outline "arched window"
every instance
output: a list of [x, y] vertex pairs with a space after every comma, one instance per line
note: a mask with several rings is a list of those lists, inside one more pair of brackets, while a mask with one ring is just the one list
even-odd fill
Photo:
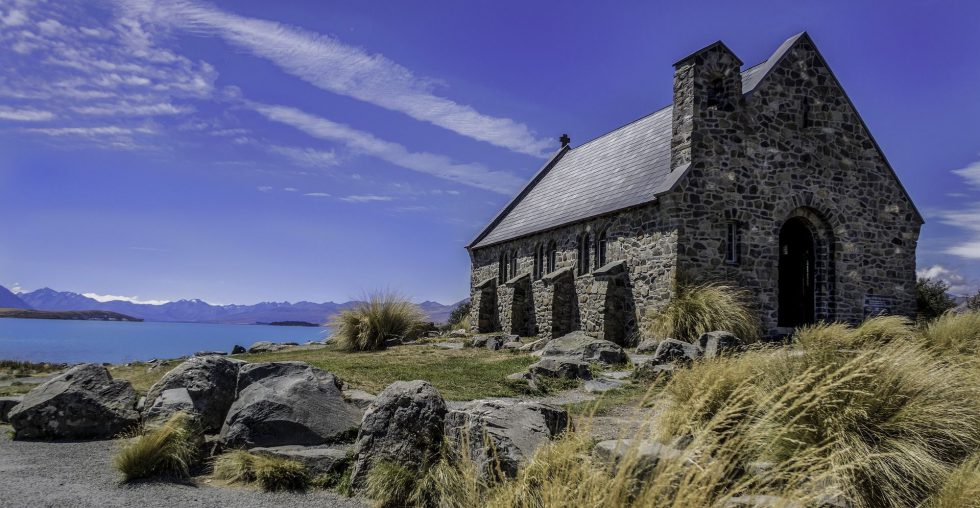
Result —
[[510, 268], [508, 276], [508, 279], [515, 277], [517, 275], [518, 263], [518, 257], [517, 250], [513, 250], [510, 259]]
[[557, 254], [557, 246], [555, 241], [551, 241], [548, 245], [546, 253], [547, 273], [554, 272], [556, 268]]
[[722, 104], [724, 97], [724, 78], [719, 76], [712, 79], [707, 85], [706, 102], [706, 108], [717, 108]]
[[539, 244], [534, 247], [533, 266], [533, 279], [537, 280], [541, 278], [543, 274], [544, 248], [545, 249], [543, 244]]
[[729, 220], [726, 222], [725, 261], [729, 264], [738, 264], [740, 260], [741, 242], [741, 232], [739, 227], [739, 223], [735, 220]]
[[607, 264], [607, 246], [608, 242], [607, 237], [607, 233], [604, 229], [599, 235], [596, 240], [595, 253], [596, 261], [595, 265], [597, 269]]
[[803, 98], [801, 105], [801, 128], [807, 128], [812, 127], [811, 109], [810, 102], [809, 98]]
[[589, 273], [591, 268], [590, 263], [590, 237], [588, 233], [584, 233], [579, 237], [578, 248], [578, 265], [579, 275]]
[[507, 273], [507, 254], [502, 252], [499, 257], [498, 270], [498, 283], [502, 283], [506, 281]]

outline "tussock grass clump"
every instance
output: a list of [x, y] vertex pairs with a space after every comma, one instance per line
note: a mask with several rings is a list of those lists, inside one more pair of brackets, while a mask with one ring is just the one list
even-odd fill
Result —
[[334, 317], [329, 324], [335, 329], [331, 341], [344, 351], [374, 351], [384, 349], [386, 340], [395, 338], [414, 339], [413, 335], [424, 329], [425, 316], [418, 307], [395, 293], [379, 292], [369, 296], [366, 301], [357, 303], [354, 307], [343, 311]]
[[159, 476], [188, 477], [191, 469], [200, 457], [200, 447], [202, 435], [188, 414], [180, 412], [175, 414], [159, 428], [141, 430], [132, 436], [132, 440], [119, 451], [114, 460], [114, 467], [123, 474], [125, 481]]
[[448, 447], [444, 446], [440, 459], [424, 466], [419, 471], [396, 463], [385, 461], [375, 464], [369, 472], [365, 482], [364, 494], [373, 501], [373, 505], [377, 508], [411, 507], [432, 508], [466, 508], [482, 505], [487, 486], [480, 481], [476, 466], [467, 455], [459, 456], [450, 452]]
[[934, 497], [929, 505], [933, 508], [980, 508], [980, 452], [952, 471], [941, 489]]
[[256, 455], [243, 450], [236, 450], [218, 456], [214, 461], [214, 476], [231, 483], [256, 483], [264, 490], [268, 491], [303, 490], [308, 486], [309, 479], [304, 465], [296, 461], [275, 457]]
[[704, 333], [721, 330], [729, 331], [750, 344], [758, 339], [760, 332], [759, 320], [751, 305], [752, 297], [746, 290], [720, 283], [706, 283], [691, 285], [680, 285], [666, 306], [650, 313], [645, 331], [649, 336], [663, 338], [667, 337], [694, 342]]
[[943, 354], [955, 354], [976, 357], [980, 354], [980, 310], [960, 313], [946, 313], [925, 326], [921, 335], [927, 346]]

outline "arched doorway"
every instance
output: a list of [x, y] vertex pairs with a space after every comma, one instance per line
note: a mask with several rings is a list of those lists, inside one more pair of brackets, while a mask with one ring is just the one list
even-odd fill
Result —
[[815, 278], [816, 270], [815, 261], [816, 243], [812, 227], [803, 217], [792, 217], [781, 227], [779, 237], [779, 296], [778, 325], [782, 327], [795, 327], [815, 322], [815, 303], [816, 289]]

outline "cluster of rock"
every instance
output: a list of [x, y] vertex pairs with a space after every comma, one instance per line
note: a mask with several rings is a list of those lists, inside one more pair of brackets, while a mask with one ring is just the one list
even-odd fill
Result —
[[[730, 331], [714, 331], [702, 334], [696, 344], [684, 341], [668, 338], [662, 340], [646, 339], [638, 345], [633, 361], [635, 366], [635, 376], [643, 378], [651, 378], [670, 373], [679, 366], [687, 365], [694, 361], [702, 358], [709, 359], [719, 356], [732, 354], [742, 350], [745, 346], [744, 342]], [[644, 355], [652, 352], [652, 355]]]
[[524, 346], [532, 346], [524, 351], [531, 350], [542, 359], [528, 367], [527, 371], [513, 375], [511, 379], [525, 379], [532, 388], [538, 387], [544, 378], [593, 380], [592, 365], [613, 366], [625, 364], [628, 360], [627, 354], [621, 346], [609, 341], [595, 338], [581, 331], [577, 331], [549, 341], [541, 340]]
[[222, 447], [248, 449], [259, 454], [283, 456], [304, 463], [312, 474], [337, 472], [351, 466], [354, 487], [361, 487], [370, 469], [381, 462], [393, 462], [404, 467], [422, 468], [439, 458], [446, 440], [456, 445], [450, 456], [475, 460], [485, 478], [516, 474], [519, 464], [531, 455], [537, 446], [559, 435], [570, 425], [566, 410], [542, 403], [504, 400], [478, 400], [450, 409], [437, 390], [425, 381], [395, 382], [377, 396], [345, 388], [337, 376], [301, 362], [250, 363], [217, 355], [190, 358], [163, 376], [148, 392], [142, 405], [130, 382], [113, 379], [105, 367], [91, 364], [78, 365], [27, 394], [9, 412], [9, 420], [18, 439], [88, 439], [111, 438], [142, 425], [153, 428], [178, 412], [186, 412], [204, 433], [212, 454]]

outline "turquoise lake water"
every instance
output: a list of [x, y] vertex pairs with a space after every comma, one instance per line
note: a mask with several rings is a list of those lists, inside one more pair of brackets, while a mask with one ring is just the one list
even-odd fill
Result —
[[84, 321], [3, 318], [0, 322], [0, 359], [5, 359], [60, 363], [101, 362], [118, 363], [156, 358], [176, 358], [204, 350], [215, 351], [229, 351], [237, 344], [247, 347], [255, 341], [300, 342], [324, 339], [330, 329], [318, 327], [288, 327], [261, 325], [239, 325], [184, 323]]

